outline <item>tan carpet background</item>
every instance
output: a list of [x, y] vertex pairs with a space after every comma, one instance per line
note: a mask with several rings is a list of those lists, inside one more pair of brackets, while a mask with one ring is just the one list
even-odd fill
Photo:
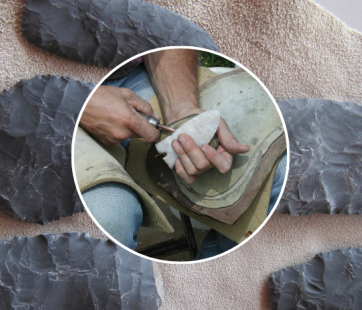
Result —
[[153, 0], [147, 1], [183, 15], [197, 24], [209, 33], [219, 47], [220, 52], [234, 59], [239, 61], [259, 77], [276, 98], [320, 98], [338, 100], [348, 100], [361, 102], [362, 98], [361, 86], [362, 70], [362, 38], [359, 33], [345, 26], [335, 17], [315, 3], [305, 0]]
[[[349, 29], [327, 12], [311, 2], [304, 0], [251, 1], [247, 0], [201, 0], [151, 0], [156, 4], [184, 15], [209, 32], [223, 53], [241, 62], [255, 73], [266, 85], [276, 98], [320, 98], [338, 100], [348, 100], [362, 103], [362, 35]], [[270, 273], [281, 268], [311, 259], [317, 253], [347, 246], [362, 246], [362, 216], [339, 216], [317, 215], [302, 217], [292, 217], [276, 214], [254, 238], [242, 247], [226, 256], [206, 263], [187, 265], [158, 264], [164, 279], [166, 295], [162, 309], [269, 309], [269, 299], [267, 278]], [[86, 66], [48, 54], [26, 42], [21, 36], [21, 18], [22, 0], [13, 0], [0, 2], [0, 89], [8, 88], [23, 78], [30, 78], [38, 74], [64, 75], [83, 80], [97, 82], [109, 70]], [[73, 231], [86, 232], [95, 237], [103, 235], [85, 212], [44, 226], [18, 222], [0, 213], [0, 238], [8, 237]]]

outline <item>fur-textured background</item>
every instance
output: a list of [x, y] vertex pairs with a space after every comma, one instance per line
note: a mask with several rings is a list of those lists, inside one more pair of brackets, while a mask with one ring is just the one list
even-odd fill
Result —
[[[222, 52], [245, 65], [261, 79], [276, 98], [319, 98], [362, 103], [362, 35], [350, 29], [319, 6], [307, 0], [219, 0], [152, 0], [151, 2], [184, 15], [210, 33]], [[362, 216], [330, 215], [318, 215], [299, 217], [275, 214], [258, 234], [242, 247], [225, 256], [208, 262], [186, 265], [159, 264], [165, 287], [165, 297], [162, 309], [269, 309], [269, 293], [267, 278], [271, 272], [287, 266], [307, 261], [320, 252], [350, 246], [362, 246]], [[86, 81], [98, 82], [109, 70], [92, 67], [66, 60], [46, 53], [26, 42], [21, 35], [21, 20], [22, 0], [9, 0], [0, 2], [0, 57], [1, 89], [10, 87], [23, 78], [30, 78], [38, 74], [63, 75]], [[0, 213], [0, 238], [75, 231], [88, 233], [94, 237], [105, 237], [85, 212], [44, 226], [16, 221]]]

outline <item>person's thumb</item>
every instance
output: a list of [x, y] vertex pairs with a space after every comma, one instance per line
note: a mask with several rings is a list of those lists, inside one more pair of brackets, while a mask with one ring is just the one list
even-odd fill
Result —
[[225, 121], [225, 120], [221, 119], [220, 122], [217, 132], [217, 135], [220, 143], [225, 149], [228, 153], [233, 154], [238, 154], [247, 153], [250, 149], [249, 145], [239, 143], [237, 139], [235, 137], [231, 132], [228, 126]]
[[129, 100], [128, 98], [128, 103], [136, 110], [139, 112], [141, 112], [151, 116], [159, 120], [162, 118], [156, 113], [155, 113], [152, 107], [149, 102], [146, 101], [134, 93], [133, 92], [134, 96], [130, 96]]

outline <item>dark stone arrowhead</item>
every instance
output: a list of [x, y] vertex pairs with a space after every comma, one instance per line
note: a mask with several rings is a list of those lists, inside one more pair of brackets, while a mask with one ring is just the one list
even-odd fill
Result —
[[296, 99], [294, 100], [278, 100], [278, 104], [285, 120], [289, 136], [290, 150], [290, 168], [287, 182], [284, 193], [277, 209], [278, 212], [294, 215], [304, 215], [316, 213], [337, 214], [341, 213], [352, 214], [362, 214], [362, 106], [351, 102], [344, 102], [340, 103], [324, 100]]
[[316, 255], [312, 260], [306, 263], [291, 267], [285, 268], [272, 274], [269, 278], [272, 308], [280, 310], [301, 309], [362, 309], [362, 248], [348, 248]]
[[23, 24], [23, 34], [28, 41], [49, 52], [74, 60], [92, 65], [108, 67], [115, 67], [131, 57], [151, 49], [167, 46], [178, 46], [183, 45], [201, 47], [217, 51], [217, 47], [208, 34], [199, 27], [185, 18], [175, 13], [146, 2], [138, 0], [92, 0], [88, 1], [78, 0], [27, 0], [24, 7], [22, 20]]
[[52, 234], [33, 237], [17, 237], [13, 239], [0, 240], [0, 309], [66, 309], [72, 310], [85, 309], [90, 310], [95, 309], [150, 310], [157, 309], [162, 304], [156, 288], [152, 262], [135, 255], [109, 241], [96, 239], [84, 234], [68, 233], [59, 235]]
[[93, 84], [88, 84], [68, 78], [51, 76], [38, 76], [29, 80], [23, 80], [12, 88], [0, 94], [0, 211], [17, 219], [43, 224], [84, 210], [76, 191], [71, 168], [71, 141], [76, 120], [85, 101], [93, 88]]

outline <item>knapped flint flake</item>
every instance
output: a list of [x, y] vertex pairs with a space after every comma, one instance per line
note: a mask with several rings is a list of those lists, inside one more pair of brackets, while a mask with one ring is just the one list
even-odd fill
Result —
[[88, 1], [76, 0], [27, 0], [23, 9], [22, 27], [25, 38], [30, 42], [47, 51], [70, 59], [97, 66], [114, 67], [133, 56], [145, 51], [159, 47], [181, 45], [201, 47], [218, 51], [217, 47], [208, 34], [199, 27], [185, 18], [173, 12], [164, 9], [153, 4], [138, 0], [92, 0]]
[[272, 274], [269, 278], [269, 282], [271, 293], [271, 308], [279, 310], [304, 309], [362, 309], [362, 248], [347, 248], [319, 254], [314, 257], [311, 261], [296, 266], [285, 268]]
[[68, 78], [52, 76], [38, 76], [32, 79], [22, 81], [9, 90], [6, 90], [0, 94], [0, 211], [17, 219], [43, 224], [84, 210], [83, 206], [76, 191], [71, 168], [71, 144], [74, 126], [82, 106], [93, 88], [93, 84], [88, 84]]
[[295, 99], [291, 100], [278, 100], [278, 104], [284, 117], [289, 137], [290, 149], [290, 168], [287, 183], [281, 200], [277, 209], [278, 212], [294, 215], [305, 215], [317, 213], [334, 214], [362, 214], [362, 106], [351, 102], [335, 102], [324, 100]]
[[157, 309], [162, 304], [156, 288], [152, 262], [137, 256], [111, 242], [93, 238], [85, 234], [67, 233], [59, 235], [53, 234], [31, 237], [16, 237], [12, 239], [0, 240], [0, 309], [66, 309], [72, 310], [85, 309], [90, 310], [95, 309], [150, 310]]

